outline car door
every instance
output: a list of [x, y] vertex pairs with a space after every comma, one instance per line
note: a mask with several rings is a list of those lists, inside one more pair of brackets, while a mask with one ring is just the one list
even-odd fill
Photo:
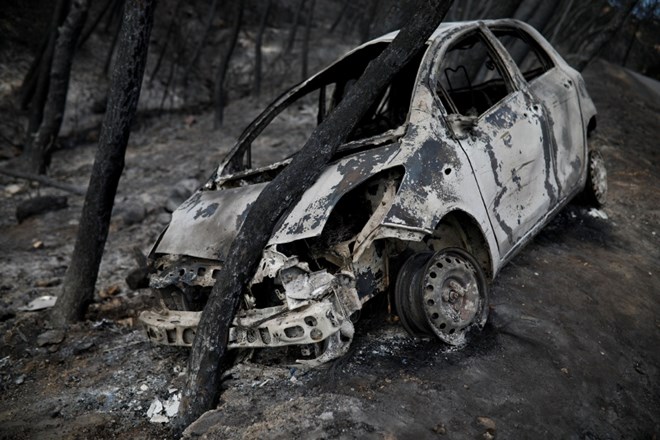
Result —
[[552, 136], [552, 158], [558, 185], [560, 199], [571, 196], [577, 188], [585, 165], [586, 149], [583, 123], [576, 86], [568, 73], [558, 66], [543, 45], [529, 33], [517, 27], [499, 25], [490, 30], [511, 56], [532, 95], [543, 106], [550, 124], [549, 129]]
[[481, 28], [460, 37], [449, 47], [437, 64], [436, 91], [447, 111], [448, 123], [469, 159], [496, 237], [500, 254], [505, 258], [531, 229], [542, 220], [556, 201], [557, 191], [549, 147], [549, 138], [542, 114], [542, 108], [494, 49], [493, 43]]

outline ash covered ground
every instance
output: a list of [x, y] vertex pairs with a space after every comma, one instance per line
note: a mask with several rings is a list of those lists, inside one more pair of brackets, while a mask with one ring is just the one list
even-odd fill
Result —
[[[336, 362], [312, 370], [244, 362], [226, 373], [220, 407], [205, 415], [185, 432], [190, 438], [501, 438], [652, 439], [660, 435], [660, 307], [658, 273], [660, 266], [660, 171], [657, 142], [660, 137], [660, 96], [625, 70], [598, 61], [585, 72], [586, 83], [599, 111], [597, 138], [609, 167], [609, 204], [600, 212], [569, 204], [500, 274], [492, 287], [490, 319], [480, 339], [462, 350], [451, 349], [435, 341], [413, 341], [377, 301], [362, 314], [351, 351]], [[172, 417], [185, 375], [187, 350], [150, 346], [136, 320], [137, 313], [158, 303], [149, 290], [130, 291], [123, 279], [134, 266], [132, 248], [146, 252], [169, 219], [168, 211], [182, 197], [177, 189], [206, 180], [240, 131], [266, 102], [242, 98], [229, 106], [224, 130], [212, 131], [212, 113], [179, 111], [157, 116], [141, 114], [132, 134], [95, 298], [86, 320], [63, 333], [49, 331], [46, 323], [47, 311], [19, 311], [38, 296], [57, 295], [73, 246], [82, 197], [69, 195], [68, 208], [17, 222], [13, 216], [18, 203], [37, 194], [63, 194], [55, 190], [0, 176], [0, 338], [0, 438], [169, 438], [172, 434]], [[48, 174], [57, 180], [84, 186], [93, 161], [94, 141], [56, 153]]]

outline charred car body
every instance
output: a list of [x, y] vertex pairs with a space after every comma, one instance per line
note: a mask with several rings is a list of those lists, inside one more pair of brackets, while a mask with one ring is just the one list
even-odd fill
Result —
[[[250, 285], [246, 287], [228, 342], [230, 348], [296, 347], [299, 361], [316, 365], [345, 353], [354, 334], [352, 317], [376, 294], [392, 291], [397, 312], [404, 327], [414, 336], [435, 336], [452, 345], [462, 344], [468, 331], [481, 328], [487, 319], [488, 285], [505, 263], [577, 194], [596, 204], [603, 204], [607, 186], [602, 157], [588, 147], [587, 135], [595, 128], [596, 111], [581, 78], [532, 27], [515, 20], [442, 24], [428, 41], [425, 51], [400, 72], [325, 170], [276, 227]], [[152, 341], [171, 345], [191, 345], [204, 301], [214, 283], [214, 272], [221, 268], [228, 249], [250, 206], [272, 177], [289, 164], [289, 156], [306, 141], [306, 133], [295, 139], [277, 121], [296, 120], [310, 131], [336, 106], [365, 68], [395, 38], [395, 32], [362, 45], [316, 75], [282, 95], [249, 126], [209, 181], [173, 213], [172, 220], [152, 250], [150, 286], [160, 291], [168, 310], [142, 314]], [[252, 160], [275, 154], [283, 156], [269, 165]]]

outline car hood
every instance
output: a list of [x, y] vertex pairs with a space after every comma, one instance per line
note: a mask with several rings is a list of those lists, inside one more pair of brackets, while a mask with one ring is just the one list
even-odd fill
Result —
[[217, 191], [199, 190], [195, 193], [173, 212], [171, 222], [162, 235], [160, 240], [154, 248], [154, 253], [185, 255], [209, 259], [217, 259], [224, 260], [231, 242], [236, 235], [245, 218], [250, 204], [254, 202], [267, 183], [253, 185]]
[[[268, 183], [262, 183], [240, 187], [215, 191], [199, 190], [173, 212], [171, 222], [152, 251], [153, 253], [164, 254], [186, 255], [200, 258], [224, 260], [233, 239], [236, 235], [246, 216], [250, 206]], [[356, 154], [342, 159], [329, 166], [276, 227], [269, 244], [287, 243], [296, 240], [320, 235], [327, 219], [333, 208], [342, 196], [377, 172], [399, 164], [396, 158], [399, 151], [399, 144], [395, 143]]]

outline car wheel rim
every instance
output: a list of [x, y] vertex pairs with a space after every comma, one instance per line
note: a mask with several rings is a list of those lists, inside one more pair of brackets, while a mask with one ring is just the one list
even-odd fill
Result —
[[605, 202], [608, 188], [607, 183], [607, 173], [602, 155], [597, 151], [592, 151], [590, 154], [590, 182], [592, 186], [592, 189], [598, 203], [603, 205]]
[[485, 305], [485, 278], [472, 257], [463, 251], [457, 249], [442, 251], [434, 255], [427, 264], [424, 270], [423, 282], [421, 286], [424, 311], [431, 330], [442, 340], [453, 345], [458, 345], [464, 343], [465, 333], [474, 325], [483, 326], [485, 319], [484, 309]]
[[[464, 343], [466, 333], [473, 327], [483, 328], [487, 315], [487, 288], [485, 276], [472, 256], [461, 249], [451, 248], [432, 254], [417, 254], [410, 258], [403, 266], [398, 280], [396, 293], [397, 309], [404, 328], [410, 333], [416, 336], [434, 336], [451, 345], [460, 345]], [[404, 284], [408, 286], [406, 290]]]

